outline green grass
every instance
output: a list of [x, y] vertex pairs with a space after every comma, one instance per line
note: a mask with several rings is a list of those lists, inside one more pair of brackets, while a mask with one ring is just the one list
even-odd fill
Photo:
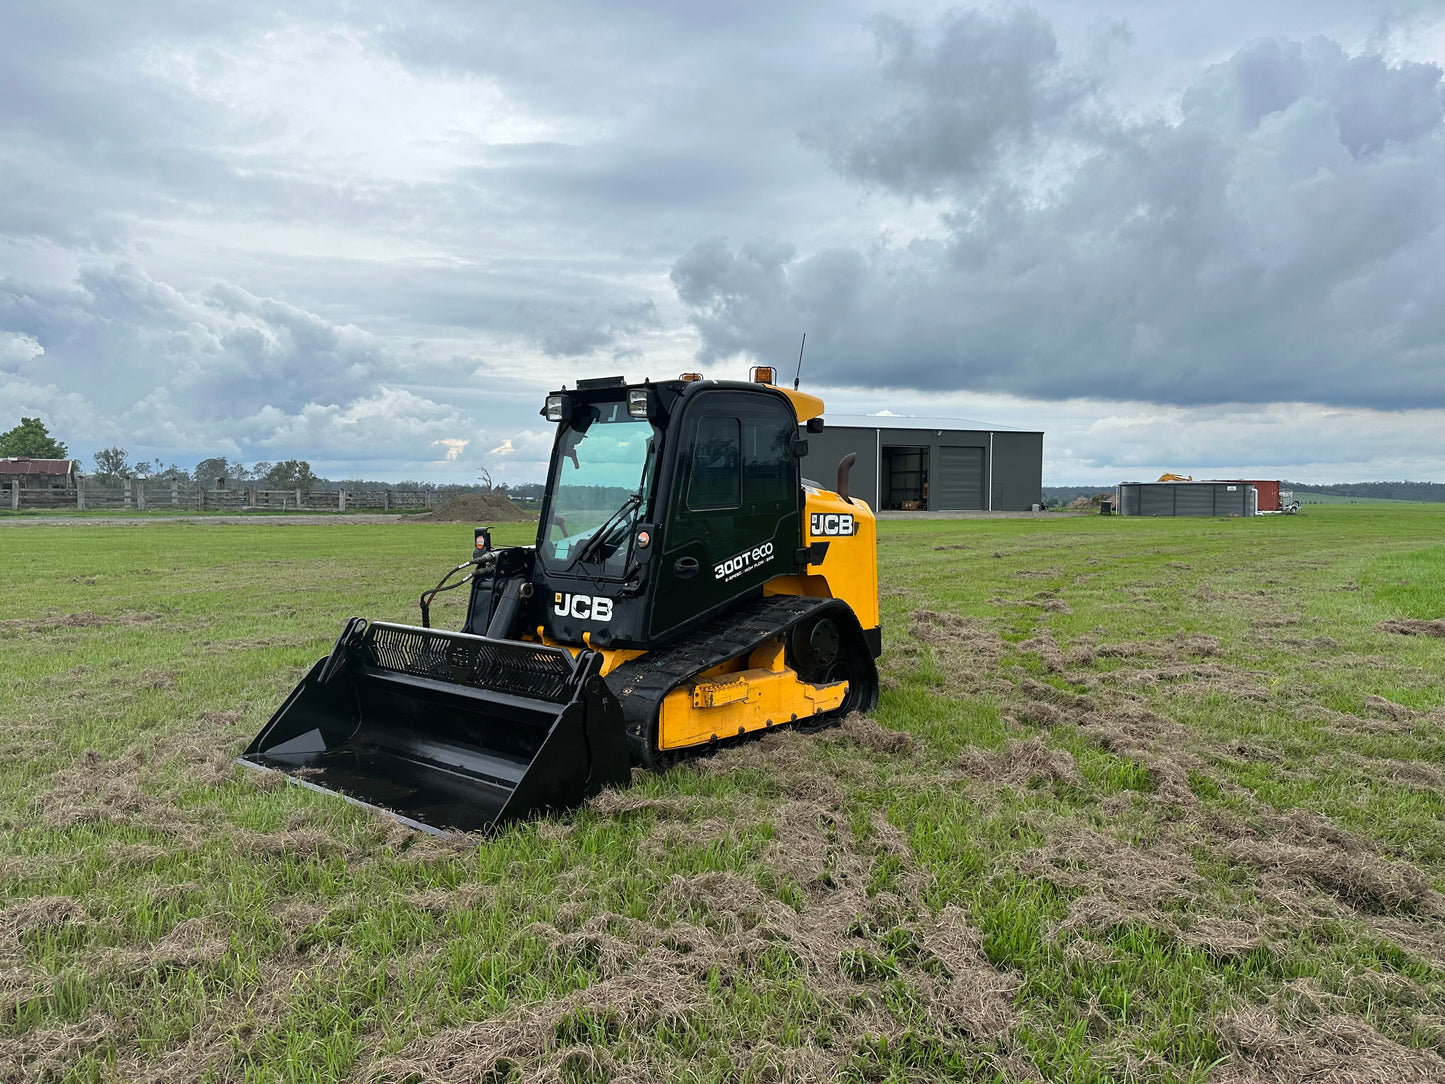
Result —
[[[882, 523], [884, 692], [875, 723], [745, 745], [655, 776], [569, 815], [511, 827], [487, 841], [422, 838], [361, 808], [234, 767], [239, 752], [351, 615], [414, 622], [416, 596], [471, 550], [465, 524], [166, 524], [0, 528], [0, 764], [0, 1079], [83, 1081], [146, 1078], [277, 1081], [640, 1078], [690, 1080], [1202, 1081], [1253, 1067], [1260, 1014], [1278, 1028], [1269, 1071], [1304, 1077], [1329, 1050], [1384, 1079], [1445, 1068], [1445, 639], [1382, 631], [1385, 620], [1445, 618], [1445, 509], [1335, 507], [1255, 520], [1051, 519]], [[456, 627], [461, 592], [440, 599], [435, 623]], [[1370, 1042], [1340, 1048], [1338, 1020], [1352, 1020]], [[499, 527], [499, 543], [525, 541], [529, 526]]]
[[1295, 495], [1302, 505], [1347, 505], [1370, 506], [1403, 506], [1436, 505], [1438, 501], [1422, 501], [1402, 499], [1367, 497], [1355, 497], [1336, 494], [1316, 493], [1296, 490]]

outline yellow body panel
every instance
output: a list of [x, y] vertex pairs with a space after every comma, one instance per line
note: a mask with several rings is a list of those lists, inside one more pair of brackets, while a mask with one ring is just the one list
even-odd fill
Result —
[[[865, 631], [879, 626], [876, 517], [865, 501], [854, 497], [850, 503], [831, 491], [808, 488], [803, 513], [805, 546], [817, 542], [828, 542], [827, 552], [821, 562], [808, 565], [803, 574], [776, 577], [764, 586], [764, 595], [800, 595], [837, 598], [850, 606]], [[814, 533], [814, 527], [837, 529], [839, 520], [830, 517], [850, 516], [853, 533], [849, 535]]]
[[785, 663], [782, 640], [773, 640], [753, 651], [745, 669], [716, 668], [670, 692], [662, 701], [658, 727], [659, 747], [664, 750], [683, 748], [807, 718], [835, 709], [843, 703], [848, 691], [847, 681], [818, 685], [803, 682]]
[[605, 676], [622, 664], [646, 654], [646, 651], [638, 649], [625, 649], [621, 648], [609, 649], [595, 648], [603, 658], [603, 663], [600, 673]]
[[791, 401], [796, 413], [798, 422], [804, 423], [813, 418], [821, 416], [824, 411], [824, 401], [818, 397], [796, 390], [775, 385], [776, 390], [780, 391]]
[[[603, 662], [600, 674], [604, 676], [624, 663], [646, 654], [646, 650], [619, 648], [591, 648], [590, 642], [585, 645], [602, 656]], [[535, 641], [551, 647], [560, 647], [571, 653], [574, 657], [583, 649], [583, 645], [563, 643], [545, 635], [543, 627], [538, 626]]]

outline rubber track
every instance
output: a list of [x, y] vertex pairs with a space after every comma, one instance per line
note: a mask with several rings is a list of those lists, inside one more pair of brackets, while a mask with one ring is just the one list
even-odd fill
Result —
[[[648, 746], [653, 743], [654, 725], [665, 695], [688, 679], [719, 664], [748, 653], [820, 611], [831, 608], [841, 611], [836, 615], [857, 626], [852, 610], [837, 599], [800, 596], [774, 596], [760, 599], [709, 623], [680, 643], [651, 652], [616, 668], [603, 679], [622, 704], [629, 742], [634, 748], [634, 762], [646, 763], [655, 754]], [[773, 721], [777, 723], [791, 722], [790, 718]]]

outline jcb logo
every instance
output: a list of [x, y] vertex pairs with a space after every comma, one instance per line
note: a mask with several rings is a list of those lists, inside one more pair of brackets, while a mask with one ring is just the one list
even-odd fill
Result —
[[853, 536], [856, 532], [855, 517], [849, 513], [812, 513], [810, 517], [810, 534], [815, 537], [834, 536]]
[[563, 593], [554, 593], [554, 613], [558, 616], [587, 620], [608, 621], [612, 617], [613, 599], [608, 597]]

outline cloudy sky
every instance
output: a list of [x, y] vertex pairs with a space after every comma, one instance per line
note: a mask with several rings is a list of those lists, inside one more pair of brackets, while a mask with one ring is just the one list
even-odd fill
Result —
[[806, 330], [804, 382], [840, 414], [881, 411], [976, 418], [1045, 432], [1045, 484], [1108, 483], [1164, 471], [1254, 473], [1311, 481], [1445, 477], [1445, 3], [1404, 0], [1057, 0], [984, 7], [840, 1], [425, 3], [52, 0], [0, 9], [0, 431], [36, 414], [84, 460], [108, 445], [187, 467], [212, 454], [246, 462], [302, 457], [324, 476], [471, 482], [484, 464], [498, 480], [541, 480], [549, 435], [536, 412], [547, 389], [589, 374], [742, 376], [757, 361], [792, 368]]

